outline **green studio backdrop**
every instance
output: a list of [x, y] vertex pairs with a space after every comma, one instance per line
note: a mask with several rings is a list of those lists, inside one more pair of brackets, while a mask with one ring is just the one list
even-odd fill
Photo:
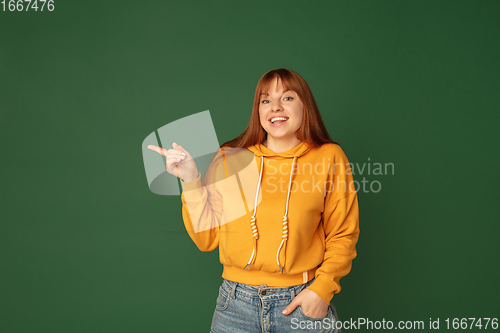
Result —
[[[498, 1], [186, 1], [54, 1], [54, 10], [9, 11], [7, 1], [0, 13], [1, 216], [0, 233], [0, 331], [5, 333], [32, 332], [208, 332], [223, 271], [216, 251], [205, 253], [198, 250], [183, 227], [180, 197], [155, 195], [148, 188], [140, 146], [145, 137], [160, 126], [198, 112], [209, 109], [220, 144], [241, 134], [249, 119], [255, 87], [262, 74], [274, 68], [287, 67], [301, 74], [310, 85], [330, 135], [344, 149], [351, 163], [359, 165], [353, 179], [369, 187], [358, 191], [361, 233], [351, 273], [341, 280], [343, 289], [333, 300], [341, 320], [364, 318], [374, 321], [424, 321], [440, 319], [440, 331], [447, 331], [445, 318], [500, 318], [498, 298], [499, 226], [496, 205], [498, 198], [499, 53], [498, 38]], [[394, 172], [380, 175], [367, 172], [375, 163], [392, 164]]]

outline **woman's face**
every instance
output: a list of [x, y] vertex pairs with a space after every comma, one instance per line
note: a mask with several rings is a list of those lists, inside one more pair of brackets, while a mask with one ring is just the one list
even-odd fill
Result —
[[[268, 134], [268, 138], [279, 140], [296, 139], [296, 133], [301, 125], [304, 111], [302, 103], [297, 93], [291, 90], [285, 91], [286, 89], [282, 86], [281, 82], [276, 79], [271, 84], [269, 92], [260, 96], [259, 111], [261, 125]], [[283, 117], [287, 120], [278, 119], [276, 117]]]

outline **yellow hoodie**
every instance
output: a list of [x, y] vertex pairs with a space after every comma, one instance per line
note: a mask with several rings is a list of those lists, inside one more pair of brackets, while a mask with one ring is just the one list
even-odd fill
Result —
[[356, 245], [359, 233], [358, 201], [348, 160], [340, 146], [330, 143], [311, 149], [304, 141], [295, 147], [283, 153], [275, 153], [261, 144], [231, 152], [231, 148], [223, 148], [219, 150], [202, 183], [201, 176], [190, 182], [181, 182], [183, 191], [181, 196], [183, 220], [188, 234], [201, 251], [211, 251], [219, 247], [220, 261], [224, 267], [222, 277], [229, 280], [252, 285], [266, 284], [271, 287], [283, 287], [301, 284], [317, 278], [308, 288], [318, 294], [326, 303], [330, 303], [333, 295], [341, 290], [339, 280], [350, 272], [352, 260], [356, 257]]

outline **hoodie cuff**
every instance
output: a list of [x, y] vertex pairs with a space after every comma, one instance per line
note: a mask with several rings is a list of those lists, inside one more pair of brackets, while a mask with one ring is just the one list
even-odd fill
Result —
[[313, 291], [321, 297], [325, 302], [325, 303], [330, 304], [332, 298], [333, 298], [334, 294], [338, 289], [336, 286], [332, 285], [332, 281], [331, 281], [326, 277], [322, 275], [319, 275], [311, 285], [305, 288]]
[[201, 175], [199, 171], [196, 179], [188, 182], [184, 182], [181, 178], [180, 182], [182, 187], [183, 192], [185, 192], [202, 188], [201, 177]]

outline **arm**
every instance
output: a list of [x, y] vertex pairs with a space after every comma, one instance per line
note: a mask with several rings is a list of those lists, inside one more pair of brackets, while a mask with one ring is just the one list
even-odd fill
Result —
[[357, 255], [355, 247], [359, 234], [359, 217], [357, 193], [354, 189], [354, 185], [347, 158], [339, 146], [340, 151], [334, 159], [334, 163], [331, 167], [332, 171], [328, 178], [334, 184], [330, 187], [325, 199], [325, 207], [322, 214], [323, 226], [325, 234], [325, 250], [323, 262], [315, 274], [315, 281], [307, 288], [317, 293], [328, 305], [335, 294], [341, 290], [340, 279], [349, 273], [352, 265], [352, 261]]
[[212, 173], [212, 165], [202, 184], [200, 172], [194, 181], [185, 182], [181, 180], [182, 192], [181, 196], [182, 206], [182, 214], [185, 227], [190, 237], [200, 250], [205, 252], [212, 251], [219, 246], [219, 226], [221, 225], [222, 211], [222, 197], [215, 187], [215, 182], [207, 181], [207, 177]]

